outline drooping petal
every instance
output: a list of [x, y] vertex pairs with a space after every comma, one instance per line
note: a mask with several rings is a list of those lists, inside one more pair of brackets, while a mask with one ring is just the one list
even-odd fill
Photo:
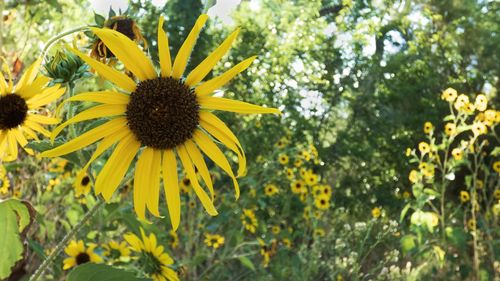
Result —
[[52, 117], [36, 114], [30, 114], [30, 112], [26, 118], [34, 122], [42, 124], [51, 125], [57, 124], [61, 121], [59, 120], [61, 119]]
[[215, 65], [227, 52], [230, 49], [231, 45], [238, 35], [240, 30], [239, 28], [238, 28], [224, 40], [224, 42], [206, 58], [194, 69], [191, 72], [186, 78], [185, 83], [190, 86], [194, 86], [205, 78], [208, 73], [212, 70]]
[[17, 142], [15, 136], [12, 132], [12, 130], [9, 130], [7, 133], [8, 157], [5, 158], [4, 161], [12, 161], [18, 158], [18, 147]]
[[150, 148], [146, 148], [145, 150], [149, 150], [149, 149], [153, 150], [152, 164], [149, 173], [150, 181], [147, 196], [146, 205], [149, 211], [156, 217], [160, 217], [159, 209], [158, 204], [159, 206], [160, 181], [161, 165], [161, 151], [157, 150], [154, 150]]
[[29, 115], [28, 117], [24, 122], [24, 128], [28, 128], [40, 133], [45, 136], [48, 137], [50, 136], [50, 132], [44, 128], [39, 124], [30, 120], [29, 119]]
[[6, 82], [5, 78], [1, 72], [0, 70], [0, 95], [2, 95], [2, 96], [6, 94], [7, 94], [7, 90], [8, 86]]
[[136, 43], [120, 32], [110, 29], [90, 28], [104, 43], [109, 50], [123, 63], [125, 67], [135, 75], [139, 80], [144, 81], [144, 80], [156, 78], [157, 74], [150, 60], [141, 49], [140, 50]]
[[203, 156], [197, 147], [191, 140], [187, 140], [184, 145], [185, 145], [187, 151], [193, 163], [197, 169], [208, 188], [211, 194], [212, 202], [214, 199], [214, 190], [212, 180], [204, 159]]
[[38, 58], [24, 73], [14, 89], [14, 92], [22, 91], [23, 88], [28, 85], [32, 83], [38, 73], [39, 68], [41, 64], [43, 58]]
[[[86, 174], [88, 169], [92, 162], [96, 160], [100, 155], [106, 151], [106, 150], [117, 142], [121, 140], [126, 136], [130, 134], [130, 132], [126, 130], [122, 130], [115, 133], [105, 137], [101, 141], [96, 148], [96, 149], [91, 157], [86, 164], [80, 171], [77, 175], [75, 180], [77, 181], [82, 179]], [[97, 189], [95, 193], [98, 193]]]
[[232, 178], [235, 189], [235, 195], [237, 200], [239, 198], [240, 192], [239, 186], [235, 176], [228, 161], [221, 150], [218, 147], [206, 134], [199, 130], [196, 130], [193, 135], [193, 139], [200, 148], [209, 158]]
[[79, 136], [78, 137], [55, 148], [41, 153], [41, 157], [54, 157], [70, 153], [87, 146], [105, 137], [113, 134], [122, 130], [126, 130], [127, 122], [125, 117], [120, 117], [111, 120], [104, 124], [90, 130]]
[[62, 107], [66, 102], [75, 101], [81, 101], [94, 102], [106, 104], [113, 104], [117, 105], [122, 104], [128, 104], [130, 100], [130, 96], [125, 94], [120, 93], [113, 91], [100, 91], [98, 92], [87, 92], [76, 95], [64, 100], [57, 106], [56, 111], [56, 115], [58, 115]]
[[232, 112], [244, 114], [263, 114], [268, 113], [277, 114], [281, 114], [280, 110], [273, 108], [269, 108], [256, 105], [240, 101], [223, 98], [207, 96], [198, 97], [198, 102], [202, 108], [214, 110], [219, 110]]
[[180, 159], [190, 181], [197, 196], [200, 200], [203, 206], [209, 215], [214, 216], [218, 214], [218, 213], [209, 197], [199, 184], [194, 170], [193, 165], [186, 149], [182, 144], [177, 147], [177, 151]]
[[109, 117], [119, 115], [123, 115], [126, 111], [126, 105], [122, 104], [117, 105], [113, 104], [109, 105], [108, 103], [104, 105], [99, 105], [86, 110], [81, 112], [68, 120], [54, 129], [51, 135], [51, 142], [53, 142], [56, 136], [65, 128], [69, 125], [75, 123], [87, 120], [92, 120], [90, 119]]
[[149, 178], [147, 173], [151, 167], [152, 157], [152, 153], [148, 153], [143, 150], [137, 161], [134, 174], [133, 193], [134, 209], [139, 219], [146, 220], [145, 214], [146, 206], [146, 189], [148, 184]]
[[38, 141], [39, 139], [36, 133], [31, 129], [26, 126], [22, 126], [22, 129], [25, 134], [26, 132], [26, 135], [30, 138], [34, 139]]
[[29, 99], [34, 96], [41, 93], [41, 92], [43, 88], [50, 80], [51, 79], [47, 77], [42, 75], [40, 75], [28, 86], [30, 87], [23, 87], [22, 89], [16, 90], [17, 95], [18, 94], [25, 99]]
[[172, 70], [172, 65], [170, 52], [169, 48], [168, 37], [166, 33], [163, 29], [164, 18], [162, 15], [159, 20], [158, 29], [158, 54], [160, 63], [161, 73], [161, 77], [170, 77]]
[[33, 155], [34, 153], [32, 149], [26, 148], [25, 147], [28, 142], [25, 137], [19, 129], [11, 129], [10, 132], [10, 134], [14, 135], [15, 139], [19, 144], [28, 154]]
[[131, 163], [141, 146], [139, 142], [135, 140], [135, 135], [130, 134], [120, 141], [99, 174], [96, 181], [95, 186], [96, 192], [100, 192], [105, 200], [108, 202], [119, 185], [127, 171]]
[[135, 91], [136, 83], [131, 78], [124, 74], [98, 61], [91, 58], [75, 49], [70, 48], [71, 51], [77, 55], [84, 61], [94, 69], [100, 75], [107, 80], [111, 81], [112, 83], [126, 91], [131, 93]]
[[214, 91], [222, 87], [238, 74], [248, 68], [257, 56], [253, 56], [239, 63], [219, 76], [212, 79], [201, 84], [200, 86], [196, 87], [195, 92], [200, 96], [205, 96], [210, 94]]
[[[231, 149], [238, 155], [239, 160], [239, 164], [238, 177], [243, 176], [246, 172], [246, 157], [243, 149], [238, 139], [225, 123], [212, 113], [208, 112], [200, 112], [200, 119], [206, 127], [210, 127], [209, 129], [213, 128], [210, 133], [213, 135]], [[235, 145], [238, 148], [234, 149]]]
[[178, 183], [177, 164], [176, 158], [173, 150], [167, 150], [163, 152], [162, 166], [162, 170], [164, 182], [164, 191], [166, 199], [173, 230], [176, 231], [179, 225], [180, 221], [180, 196]]
[[178, 52], [175, 59], [173, 66], [172, 77], [179, 79], [183, 74], [188, 62], [189, 58], [198, 36], [208, 18], [208, 15], [202, 13], [198, 18], [194, 26], [183, 43]]

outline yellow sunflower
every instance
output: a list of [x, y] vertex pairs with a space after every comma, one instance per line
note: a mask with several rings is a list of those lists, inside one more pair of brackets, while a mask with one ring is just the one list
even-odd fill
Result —
[[156, 237], [152, 232], [148, 238], [142, 228], [140, 228], [142, 240], [133, 233], [125, 234], [124, 239], [129, 243], [132, 248], [132, 250], [140, 254], [139, 260], [139, 264], [144, 266], [143, 271], [155, 281], [175, 280], [179, 280], [177, 273], [169, 267], [175, 262], [168, 254], [164, 252], [164, 247], [160, 245], [157, 245], [157, 241]]
[[225, 240], [226, 239], [222, 236], [217, 234], [212, 234], [206, 233], [204, 242], [208, 247], [212, 247], [215, 249], [216, 249], [223, 245]]
[[[137, 81], [124, 74], [85, 55], [77, 50], [72, 50], [103, 77], [122, 89], [124, 93], [109, 91], [83, 93], [70, 98], [65, 101], [86, 101], [97, 102], [102, 104], [81, 112], [55, 129], [52, 135], [52, 139], [70, 124], [86, 120], [100, 118], [112, 118], [109, 121], [56, 148], [41, 154], [45, 157], [53, 157], [70, 153], [101, 140], [93, 155], [83, 169], [82, 173], [86, 171], [92, 162], [111, 146], [117, 143], [116, 147], [97, 177], [94, 185], [96, 194], [102, 194], [105, 200], [109, 201], [125, 175], [135, 156], [139, 154], [134, 173], [134, 208], [139, 218], [144, 220], [146, 208], [155, 216], [160, 216], [158, 209], [160, 188], [160, 174], [163, 174], [165, 196], [173, 229], [177, 229], [180, 219], [180, 199], [178, 182], [176, 154], [179, 158], [192, 187], [208, 214], [213, 216], [218, 215], [213, 203], [213, 184], [202, 151], [232, 178], [237, 199], [240, 193], [236, 178], [228, 161], [211, 136], [237, 154], [239, 161], [238, 176], [244, 176], [246, 168], [246, 159], [242, 148], [237, 138], [225, 124], [225, 123], [209, 111], [220, 110], [246, 114], [259, 113], [281, 113], [277, 109], [263, 107], [235, 100], [212, 96], [212, 93], [250, 66], [255, 56], [243, 61], [219, 76], [205, 82], [201, 82], [214, 66], [228, 50], [238, 34], [240, 30], [234, 32], [184, 79], [182, 77], [197, 37], [207, 19], [207, 15], [201, 15], [178, 52], [175, 62], [171, 63], [167, 36], [162, 27], [164, 21], [161, 16], [158, 27], [158, 41], [160, 68], [159, 75], [152, 63], [133, 41], [123, 34], [108, 28], [92, 30], [135, 77]], [[197, 169], [211, 196], [199, 184], [195, 169]]]
[[70, 257], [64, 259], [63, 264], [63, 271], [79, 265], [90, 262], [93, 263], [100, 263], [104, 260], [100, 256], [93, 252], [97, 244], [90, 244], [86, 248], [82, 240], [77, 240], [79, 241], [72, 240], [69, 244], [64, 250]]
[[274, 184], [267, 184], [264, 188], [264, 192], [266, 196], [271, 197], [278, 193], [279, 193], [279, 191], [278, 187]]
[[80, 178], [81, 177], [77, 177], [74, 182], [73, 185], [73, 186], [75, 190], [75, 196], [78, 197], [82, 195], [87, 195], [90, 191], [92, 182], [91, 181], [90, 177], [86, 174], [84, 174], [84, 176]]
[[51, 134], [41, 125], [54, 124], [60, 123], [58, 119], [39, 114], [38, 109], [46, 105], [55, 100], [65, 93], [65, 89], [58, 85], [51, 87], [46, 86], [50, 79], [44, 76], [37, 76], [42, 59], [38, 59], [28, 68], [14, 87], [10, 71], [7, 80], [0, 72], [0, 161], [15, 161], [18, 157], [18, 143], [29, 154], [33, 154], [33, 150], [25, 148], [29, 138], [38, 140], [37, 132], [48, 137]]
[[130, 259], [131, 250], [128, 247], [127, 242], [123, 241], [119, 243], [113, 240], [104, 245], [103, 243], [102, 247], [104, 250], [103, 255], [110, 258], [114, 260], [118, 260], [124, 262], [128, 262]]
[[316, 207], [317, 208], [321, 210], [326, 210], [330, 207], [330, 203], [329, 201], [330, 197], [323, 195], [316, 197], [314, 202]]
[[258, 222], [254, 212], [252, 210], [248, 209], [243, 209], [243, 213], [241, 216], [241, 220], [244, 227], [246, 229], [252, 233], [255, 233], [258, 225]]

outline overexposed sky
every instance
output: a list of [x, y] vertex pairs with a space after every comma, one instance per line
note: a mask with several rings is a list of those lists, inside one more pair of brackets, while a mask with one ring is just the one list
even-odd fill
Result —
[[[215, 6], [211, 7], [208, 11], [208, 15], [211, 17], [219, 17], [223, 22], [227, 24], [231, 24], [232, 20], [229, 14], [236, 9], [239, 4], [240, 4], [241, 0], [217, 0]], [[128, 4], [129, 0], [110, 0], [106, 1], [98, 0], [89, 0], [90, 3], [95, 12], [102, 15], [106, 15], [111, 7], [116, 11], [120, 9], [123, 11], [127, 9]], [[159, 7], [162, 7], [169, 0], [152, 0], [153, 4]]]

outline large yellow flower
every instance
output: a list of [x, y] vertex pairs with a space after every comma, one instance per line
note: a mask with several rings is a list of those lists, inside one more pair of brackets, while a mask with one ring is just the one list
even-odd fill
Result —
[[47, 87], [46, 86], [50, 79], [44, 76], [37, 76], [42, 59], [38, 59], [25, 71], [18, 83], [14, 86], [10, 72], [7, 71], [9, 76], [7, 80], [0, 72], [0, 161], [15, 161], [18, 157], [18, 144], [25, 149], [28, 154], [33, 154], [33, 150], [25, 148], [29, 138], [38, 140], [37, 132], [48, 137], [51, 133], [45, 129], [41, 124], [56, 124], [60, 121], [58, 119], [39, 114], [38, 109], [46, 105], [55, 100], [65, 93], [65, 89], [59, 86]]
[[[228, 50], [238, 34], [239, 30], [234, 32], [184, 79], [182, 77], [197, 37], [207, 19], [207, 15], [201, 15], [178, 52], [175, 62], [171, 63], [167, 36], [162, 27], [164, 19], [160, 18], [158, 29], [158, 41], [160, 69], [159, 75], [152, 63], [136, 44], [124, 35], [111, 29], [91, 29], [137, 79], [137, 82], [128, 76], [83, 54], [76, 50], [72, 50], [92, 67], [103, 77], [122, 89], [124, 93], [112, 91], [81, 93], [65, 101], [86, 101], [97, 102], [102, 104], [81, 112], [55, 129], [52, 135], [53, 139], [67, 125], [86, 120], [98, 118], [110, 118], [109, 121], [54, 149], [44, 152], [42, 156], [53, 157], [73, 152], [101, 140], [92, 157], [82, 171], [86, 171], [91, 163], [105, 151], [116, 143], [116, 147], [97, 177], [95, 184], [95, 192], [102, 195], [108, 201], [116, 190], [136, 155], [140, 154], [135, 168], [133, 197], [135, 210], [139, 218], [145, 219], [146, 207], [154, 216], [160, 216], [158, 209], [160, 188], [160, 174], [163, 174], [165, 195], [173, 229], [177, 229], [180, 219], [180, 203], [176, 155], [178, 155], [193, 189], [207, 212], [211, 215], [218, 215], [213, 203], [214, 194], [212, 180], [204, 159], [202, 151], [233, 179], [236, 197], [239, 198], [239, 187], [229, 163], [210, 135], [236, 153], [239, 159], [238, 177], [244, 175], [246, 168], [246, 159], [242, 148], [237, 138], [225, 124], [210, 111], [219, 110], [246, 114], [257, 113], [281, 113], [276, 109], [263, 107], [229, 99], [212, 96], [212, 93], [250, 66], [255, 56], [243, 61], [219, 76], [205, 82], [201, 82], [214, 66]], [[195, 170], [199, 172], [209, 191], [211, 196], [200, 186]]]

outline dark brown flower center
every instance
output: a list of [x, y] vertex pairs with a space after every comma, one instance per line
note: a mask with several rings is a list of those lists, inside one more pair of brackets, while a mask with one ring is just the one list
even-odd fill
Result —
[[80, 253], [76, 256], [75, 260], [76, 258], [76, 264], [79, 265], [86, 263], [90, 261], [90, 256], [86, 253]]
[[16, 94], [7, 94], [0, 97], [0, 130], [4, 130], [16, 128], [18, 126], [23, 124], [27, 116], [28, 108], [26, 102], [23, 98]]
[[87, 186], [89, 183], [90, 182], [90, 178], [88, 176], [84, 176], [81, 181], [81, 185], [83, 186]]
[[136, 89], [131, 95], [126, 114], [129, 127], [142, 145], [158, 149], [171, 149], [183, 143], [187, 140], [191, 138], [199, 123], [199, 105], [197, 101], [196, 95], [189, 87], [179, 80], [170, 77], [164, 78], [163, 77], [143, 81], [138, 84]]

